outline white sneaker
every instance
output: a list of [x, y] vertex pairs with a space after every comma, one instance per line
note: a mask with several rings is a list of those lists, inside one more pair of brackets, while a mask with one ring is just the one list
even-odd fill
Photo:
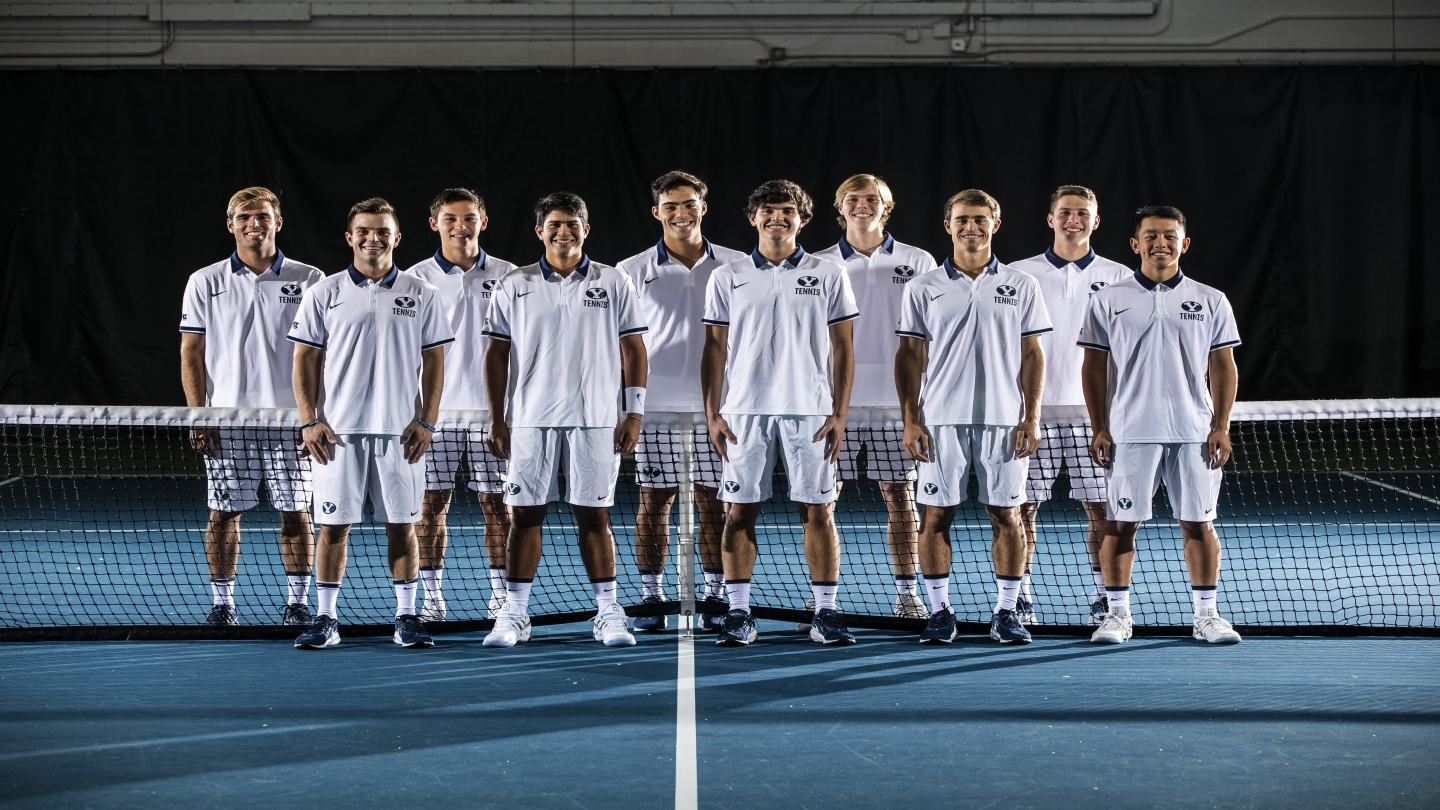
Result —
[[1098, 644], [1121, 644], [1132, 637], [1134, 623], [1128, 609], [1121, 608], [1107, 613], [1097, 629], [1092, 635], [1091, 642]]
[[604, 610], [598, 613], [592, 621], [593, 628], [592, 632], [594, 639], [609, 647], [622, 646], [632, 646], [636, 644], [634, 636], [629, 632], [627, 617], [622, 607], [617, 603], [610, 603]]
[[[813, 616], [817, 605], [813, 596], [806, 599], [804, 605], [804, 609], [807, 614]], [[812, 628], [811, 623], [807, 622], [797, 624], [797, 632], [802, 633], [809, 633]]]
[[1193, 637], [1198, 640], [1202, 640], [1212, 644], [1232, 644], [1241, 642], [1241, 636], [1235, 631], [1230, 623], [1219, 616], [1215, 608], [1209, 608], [1205, 614], [1194, 617], [1193, 632]]
[[494, 619], [498, 619], [504, 611], [507, 601], [506, 594], [504, 590], [493, 592], [488, 604], [488, 618]]
[[898, 596], [893, 609], [893, 615], [900, 618], [921, 619], [928, 619], [930, 614], [924, 603], [917, 594], [907, 593]]
[[443, 596], [438, 595], [432, 598], [427, 594], [420, 616], [421, 622], [441, 622], [445, 621], [446, 613], [446, 604]]
[[519, 643], [528, 642], [532, 636], [532, 625], [529, 615], [516, 616], [508, 615], [503, 615], [496, 618], [494, 627], [483, 641], [483, 646], [490, 647], [512, 647]]

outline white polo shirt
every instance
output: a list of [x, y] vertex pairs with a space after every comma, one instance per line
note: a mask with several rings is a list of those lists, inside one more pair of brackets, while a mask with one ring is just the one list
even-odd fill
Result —
[[719, 268], [712, 275], [707, 292], [704, 323], [728, 327], [728, 351], [721, 414], [830, 415], [833, 411], [830, 365], [832, 354], [829, 326], [860, 317], [848, 276], [841, 267], [798, 249], [778, 266], [767, 261], [756, 248], [749, 256]]
[[973, 280], [953, 267], [948, 257], [939, 271], [922, 276], [905, 286], [905, 299], [896, 335], [928, 340], [928, 369], [919, 398], [927, 425], [974, 424], [1014, 427], [1022, 419], [1024, 402], [1018, 381], [1022, 357], [1022, 338], [1051, 332], [1051, 324], [1036, 279], [993, 259]]
[[568, 277], [561, 276], [542, 258], [540, 262], [511, 271], [497, 285], [483, 334], [510, 343], [510, 361], [508, 421], [510, 428], [615, 427], [618, 422], [623, 380], [619, 338], [647, 332], [636, 305], [634, 288], [627, 275], [612, 267], [596, 263], [586, 257]]
[[360, 274], [352, 265], [344, 272], [328, 276], [305, 293], [304, 301], [288, 336], [290, 341], [325, 350], [323, 394], [317, 415], [337, 434], [401, 435], [419, 413], [421, 352], [454, 341], [435, 287], [415, 276], [402, 274], [396, 267], [378, 283]]
[[216, 407], [294, 408], [296, 404], [292, 385], [293, 349], [284, 339], [299, 308], [304, 291], [324, 278], [320, 269], [288, 259], [280, 251], [271, 267], [257, 276], [246, 267], [236, 255], [201, 269], [190, 275], [183, 298], [179, 331], [205, 335], [206, 405]]
[[654, 409], [699, 412], [704, 408], [700, 382], [700, 365], [705, 338], [704, 309], [707, 286], [713, 271], [726, 264], [746, 257], [744, 253], [705, 242], [706, 254], [691, 268], [670, 257], [662, 239], [655, 247], [619, 263], [618, 268], [628, 276], [635, 288], [640, 321], [650, 328], [644, 336], [649, 364], [647, 407]]
[[1223, 292], [1190, 279], [1178, 271], [1167, 282], [1155, 283], [1137, 271], [1125, 281], [1108, 286], [1092, 297], [1077, 345], [1110, 353], [1108, 428], [1115, 443], [1199, 443], [1208, 439], [1213, 411], [1207, 379], [1210, 352], [1242, 343], [1231, 306]]
[[1086, 314], [1090, 297], [1098, 290], [1131, 277], [1133, 270], [1097, 255], [1093, 250], [1076, 262], [1068, 262], [1048, 248], [1043, 254], [1011, 264], [1012, 268], [1031, 275], [1038, 282], [1054, 331], [1041, 336], [1041, 342], [1046, 364], [1045, 386], [1042, 397], [1043, 405], [1084, 406], [1081, 379], [1083, 352], [1075, 343]]
[[906, 283], [936, 268], [936, 262], [929, 252], [896, 241], [887, 233], [884, 242], [868, 257], [854, 248], [842, 237], [838, 244], [814, 254], [819, 258], [834, 262], [846, 270], [861, 313], [854, 326], [855, 376], [851, 399], [851, 406], [899, 408], [899, 402], [894, 379], [894, 361], [899, 343], [895, 331], [900, 315]]
[[483, 364], [487, 341], [482, 334], [484, 321], [495, 285], [504, 274], [515, 268], [515, 264], [487, 255], [482, 249], [477, 262], [467, 270], [449, 262], [440, 251], [404, 271], [429, 283], [436, 288], [444, 318], [456, 340], [445, 348], [445, 378], [441, 406], [453, 410], [489, 410], [484, 385]]

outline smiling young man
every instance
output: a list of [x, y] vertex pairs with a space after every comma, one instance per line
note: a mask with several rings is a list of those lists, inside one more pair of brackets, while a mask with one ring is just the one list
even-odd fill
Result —
[[[1046, 372], [1042, 406], [1084, 406], [1080, 375], [1084, 352], [1075, 343], [1090, 299], [1098, 290], [1131, 277], [1134, 272], [1119, 263], [1098, 256], [1090, 245], [1091, 236], [1101, 223], [1095, 193], [1084, 186], [1065, 185], [1053, 192], [1047, 221], [1054, 234], [1053, 245], [1040, 255], [1014, 263], [1012, 267], [1036, 278], [1055, 331], [1040, 336]], [[1082, 503], [1089, 519], [1088, 546], [1091, 560], [1093, 586], [1089, 615], [1089, 624], [1098, 625], [1108, 609], [1099, 561], [1101, 539], [1114, 531], [1105, 517], [1105, 475], [1089, 456], [1090, 428], [1082, 424], [1042, 426], [1042, 443], [1029, 469], [1026, 503], [1021, 506], [1026, 533], [1025, 570], [1016, 611], [1023, 624], [1034, 620], [1034, 607], [1030, 579], [1036, 539], [1036, 519], [1040, 503], [1049, 500], [1060, 470], [1068, 471], [1071, 498]]]
[[349, 212], [346, 237], [354, 257], [347, 271], [331, 275], [307, 291], [288, 338], [295, 343], [294, 386], [305, 448], [313, 462], [315, 517], [321, 525], [317, 558], [318, 616], [294, 642], [298, 649], [318, 649], [340, 643], [336, 604], [346, 565], [349, 526], [360, 521], [367, 494], [387, 537], [389, 562], [397, 601], [393, 641], [405, 647], [430, 647], [434, 643], [415, 612], [418, 546], [414, 525], [423, 506], [425, 476], [424, 456], [434, 435], [444, 381], [444, 348], [454, 339], [434, 287], [415, 276], [402, 274], [392, 258], [401, 236], [394, 209], [384, 199], [370, 198], [354, 205]]
[[[815, 255], [845, 268], [861, 314], [854, 323], [855, 377], [850, 403], [852, 407], [897, 409], [899, 405], [895, 387], [894, 362], [899, 340], [895, 333], [906, 284], [937, 266], [929, 252], [898, 242], [884, 228], [896, 206], [891, 190], [882, 178], [869, 174], [857, 174], [844, 181], [836, 191], [834, 205], [845, 233], [837, 244]], [[905, 453], [899, 436], [879, 428], [864, 427], [847, 431], [838, 465], [842, 482], [859, 479], [858, 457], [863, 447], [867, 454], [866, 477], [878, 483], [889, 514], [887, 535], [896, 590], [893, 612], [896, 617], [925, 619], [930, 615], [917, 592], [918, 520], [914, 498], [915, 461]]]
[[[652, 182], [652, 214], [662, 224], [663, 236], [655, 246], [618, 264], [635, 286], [640, 319], [650, 328], [644, 336], [649, 368], [649, 407], [676, 412], [699, 412], [704, 408], [700, 384], [700, 363], [705, 341], [704, 310], [706, 289], [712, 273], [723, 265], [745, 258], [744, 253], [714, 245], [702, 236], [701, 223], [707, 211], [705, 182], [692, 175], [672, 170]], [[677, 429], [648, 429], [643, 431], [634, 453], [640, 489], [636, 536], [636, 558], [641, 572], [646, 604], [665, 601], [663, 576], [668, 552], [670, 514], [682, 474], [677, 457], [682, 435]], [[689, 469], [699, 515], [698, 545], [705, 585], [700, 620], [701, 630], [718, 633], [724, 609], [720, 535], [725, 515], [717, 494], [722, 466], [703, 425], [693, 430], [693, 459]], [[665, 615], [636, 617], [633, 627], [638, 631], [656, 632], [667, 628]]]
[[706, 340], [702, 360], [702, 387], [709, 437], [723, 463], [720, 499], [728, 504], [721, 546], [729, 606], [717, 643], [723, 646], [746, 646], [758, 636], [749, 606], [751, 578], [758, 551], [755, 524], [764, 502], [769, 500], [777, 455], [784, 460], [790, 491], [801, 518], [815, 610], [809, 631], [812, 641], [843, 646], [855, 642], [836, 607], [839, 582], [839, 541], [831, 508], [837, 496], [835, 464], [843, 444], [854, 367], [851, 324], [859, 315], [847, 275], [841, 267], [806, 253], [795, 241], [814, 211], [811, 199], [798, 185], [784, 179], [764, 183], [749, 196], [746, 211], [760, 239], [750, 256], [720, 268], [711, 276], [705, 305]]
[[989, 194], [972, 188], [954, 195], [945, 205], [945, 230], [952, 236], [953, 252], [940, 271], [925, 275], [906, 286], [904, 304], [897, 329], [901, 345], [896, 357], [896, 383], [900, 398], [906, 451], [920, 461], [918, 479], [922, 506], [919, 551], [932, 614], [921, 636], [922, 643], [951, 643], [957, 635], [956, 618], [949, 599], [952, 552], [948, 532], [958, 505], [966, 499], [969, 469], [975, 469], [980, 498], [993, 528], [992, 554], [998, 591], [989, 636], [1002, 643], [1028, 643], [1032, 639], [1015, 612], [1024, 566], [1025, 542], [1019, 507], [1024, 501], [1028, 458], [1039, 446], [1039, 420], [1045, 361], [1038, 337], [1052, 328], [1036, 280], [998, 261], [992, 253], [993, 236], [1001, 224], [1000, 204]]
[[[445, 348], [445, 388], [441, 401], [448, 410], [485, 410], [489, 407], [484, 388], [483, 361], [487, 340], [481, 333], [495, 284], [516, 265], [486, 254], [477, 239], [488, 223], [484, 201], [470, 189], [454, 188], [442, 192], [430, 203], [430, 227], [439, 233], [441, 246], [434, 255], [404, 271], [436, 287], [439, 304], [456, 340]], [[420, 576], [425, 597], [421, 621], [444, 621], [447, 612], [443, 595], [443, 575], [448, 536], [446, 520], [462, 455], [469, 465], [469, 488], [475, 491], [484, 516], [484, 546], [489, 565], [491, 596], [489, 604], [490, 619], [497, 616], [505, 598], [505, 542], [509, 526], [509, 511], [502, 498], [506, 464], [487, 450], [485, 430], [443, 429], [436, 435], [426, 458], [426, 493], [418, 531], [420, 555]]]
[[[234, 236], [236, 248], [230, 257], [193, 273], [186, 287], [180, 323], [182, 382], [189, 407], [239, 407], [290, 408], [296, 406], [291, 381], [293, 354], [285, 338], [305, 291], [324, 277], [317, 268], [286, 258], [275, 243], [283, 224], [278, 196], [266, 188], [252, 187], [234, 193], [227, 207], [227, 227]], [[205, 456], [209, 518], [205, 542], [213, 602], [205, 625], [238, 625], [234, 588], [239, 555], [241, 514], [257, 505], [261, 481], [265, 483], [269, 502], [281, 515], [280, 547], [288, 581], [288, 598], [281, 619], [283, 625], [308, 626], [314, 617], [307, 604], [313, 552], [312, 528], [308, 510], [309, 470], [299, 459], [294, 433], [281, 434], [234, 428], [195, 428], [191, 444]]]
[[1085, 351], [1081, 382], [1094, 433], [1090, 449], [1094, 461], [1107, 470], [1107, 517], [1114, 522], [1116, 536], [1105, 538], [1100, 554], [1110, 609], [1091, 639], [1093, 643], [1118, 644], [1130, 639], [1133, 629], [1129, 594], [1138, 525], [1152, 517], [1153, 496], [1162, 481], [1180, 528], [1192, 587], [1194, 638], [1213, 643], [1236, 643], [1242, 639], [1218, 613], [1216, 600], [1222, 550], [1213, 526], [1223, 472], [1232, 450], [1228, 429], [1238, 381], [1232, 348], [1241, 343], [1231, 304], [1222, 292], [1186, 277], [1178, 264], [1190, 245], [1184, 214], [1171, 206], [1148, 206], [1137, 210], [1132, 247], [1141, 259], [1141, 267], [1131, 278], [1105, 288], [1091, 298], [1078, 343]]
[[613, 506], [621, 455], [632, 451], [638, 439], [644, 412], [647, 371], [644, 322], [639, 316], [633, 284], [622, 271], [591, 261], [582, 248], [590, 230], [585, 202], [573, 193], [555, 192], [536, 202], [536, 232], [546, 251], [539, 262], [507, 273], [495, 290], [484, 333], [491, 339], [485, 358], [486, 389], [490, 404], [490, 447], [497, 457], [510, 460], [505, 499], [513, 511], [506, 551], [507, 601], [483, 645], [507, 647], [530, 640], [528, 605], [542, 550], [542, 530], [549, 503], [560, 498], [558, 476], [563, 464], [568, 500], [577, 524], [580, 553], [591, 582], [598, 612], [592, 623], [592, 638], [608, 646], [635, 645], [624, 610], [616, 600], [615, 548], [607, 507]]

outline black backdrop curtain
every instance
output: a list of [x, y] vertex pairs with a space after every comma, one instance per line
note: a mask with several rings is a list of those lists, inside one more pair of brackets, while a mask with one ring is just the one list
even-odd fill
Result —
[[530, 205], [545, 191], [580, 192], [592, 209], [591, 257], [610, 264], [654, 244], [660, 232], [649, 213], [648, 181], [668, 169], [693, 171], [712, 185], [706, 231], [715, 242], [747, 250], [755, 239], [740, 210], [747, 192], [767, 178], [793, 178], [816, 197], [817, 213], [800, 243], [819, 250], [841, 235], [828, 204], [834, 189], [849, 173], [874, 172], [888, 179], [899, 200], [890, 230], [900, 239], [947, 255], [941, 207], [947, 196], [965, 187], [986, 188], [1004, 207], [996, 254], [1007, 261], [1037, 254], [1050, 242], [1045, 217], [1049, 193], [1060, 183], [1088, 184], [1099, 194], [1102, 225], [1094, 240], [1100, 253], [1135, 267], [1128, 245], [1131, 212], [1139, 204], [1175, 204], [1187, 212], [1194, 244], [1183, 265], [1189, 274], [1229, 293], [1246, 344], [1238, 350], [1242, 399], [1440, 395], [1440, 254], [1428, 247], [1440, 225], [1440, 68], [1404, 67], [1236, 68], [882, 68], [775, 70], [297, 72], [265, 70], [4, 71], [0, 81], [7, 114], [0, 136], [0, 401], [17, 403], [181, 404], [176, 325], [185, 278], [234, 249], [222, 217], [229, 194], [245, 185], [265, 185], [282, 193], [285, 253], [334, 273], [349, 262], [342, 227], [348, 205], [366, 196], [383, 195], [398, 207], [404, 237], [398, 256], [405, 266], [435, 251], [437, 240], [426, 224], [428, 200], [444, 186], [468, 185], [487, 197], [492, 223], [482, 242], [492, 254], [525, 264], [539, 257]]

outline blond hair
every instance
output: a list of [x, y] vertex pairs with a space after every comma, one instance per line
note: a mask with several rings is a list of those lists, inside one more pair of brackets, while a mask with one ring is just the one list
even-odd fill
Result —
[[955, 205], [984, 206], [990, 209], [993, 219], [1001, 220], [1001, 211], [999, 203], [993, 196], [979, 189], [966, 189], [952, 196], [945, 205], [944, 214], [945, 220], [949, 222]]
[[[893, 212], [895, 205], [893, 195], [887, 183], [881, 178], [874, 174], [862, 174], [853, 175], [845, 180], [836, 191], [834, 202], [834, 206], [837, 210], [841, 210], [844, 199], [848, 193], [857, 192], [873, 186], [877, 191], [886, 208], [881, 220], [882, 225], [886, 223]], [[842, 228], [847, 224], [843, 214], [836, 219]]]
[[1095, 193], [1087, 187], [1076, 185], [1061, 185], [1051, 196], [1049, 213], [1054, 213], [1060, 199], [1065, 196], [1075, 196], [1083, 198], [1094, 207], [1098, 208], [1098, 202]]
[[277, 218], [281, 215], [280, 201], [275, 193], [264, 187], [249, 187], [238, 191], [232, 195], [227, 206], [227, 219], [233, 218], [237, 211], [256, 203], [269, 202]]

